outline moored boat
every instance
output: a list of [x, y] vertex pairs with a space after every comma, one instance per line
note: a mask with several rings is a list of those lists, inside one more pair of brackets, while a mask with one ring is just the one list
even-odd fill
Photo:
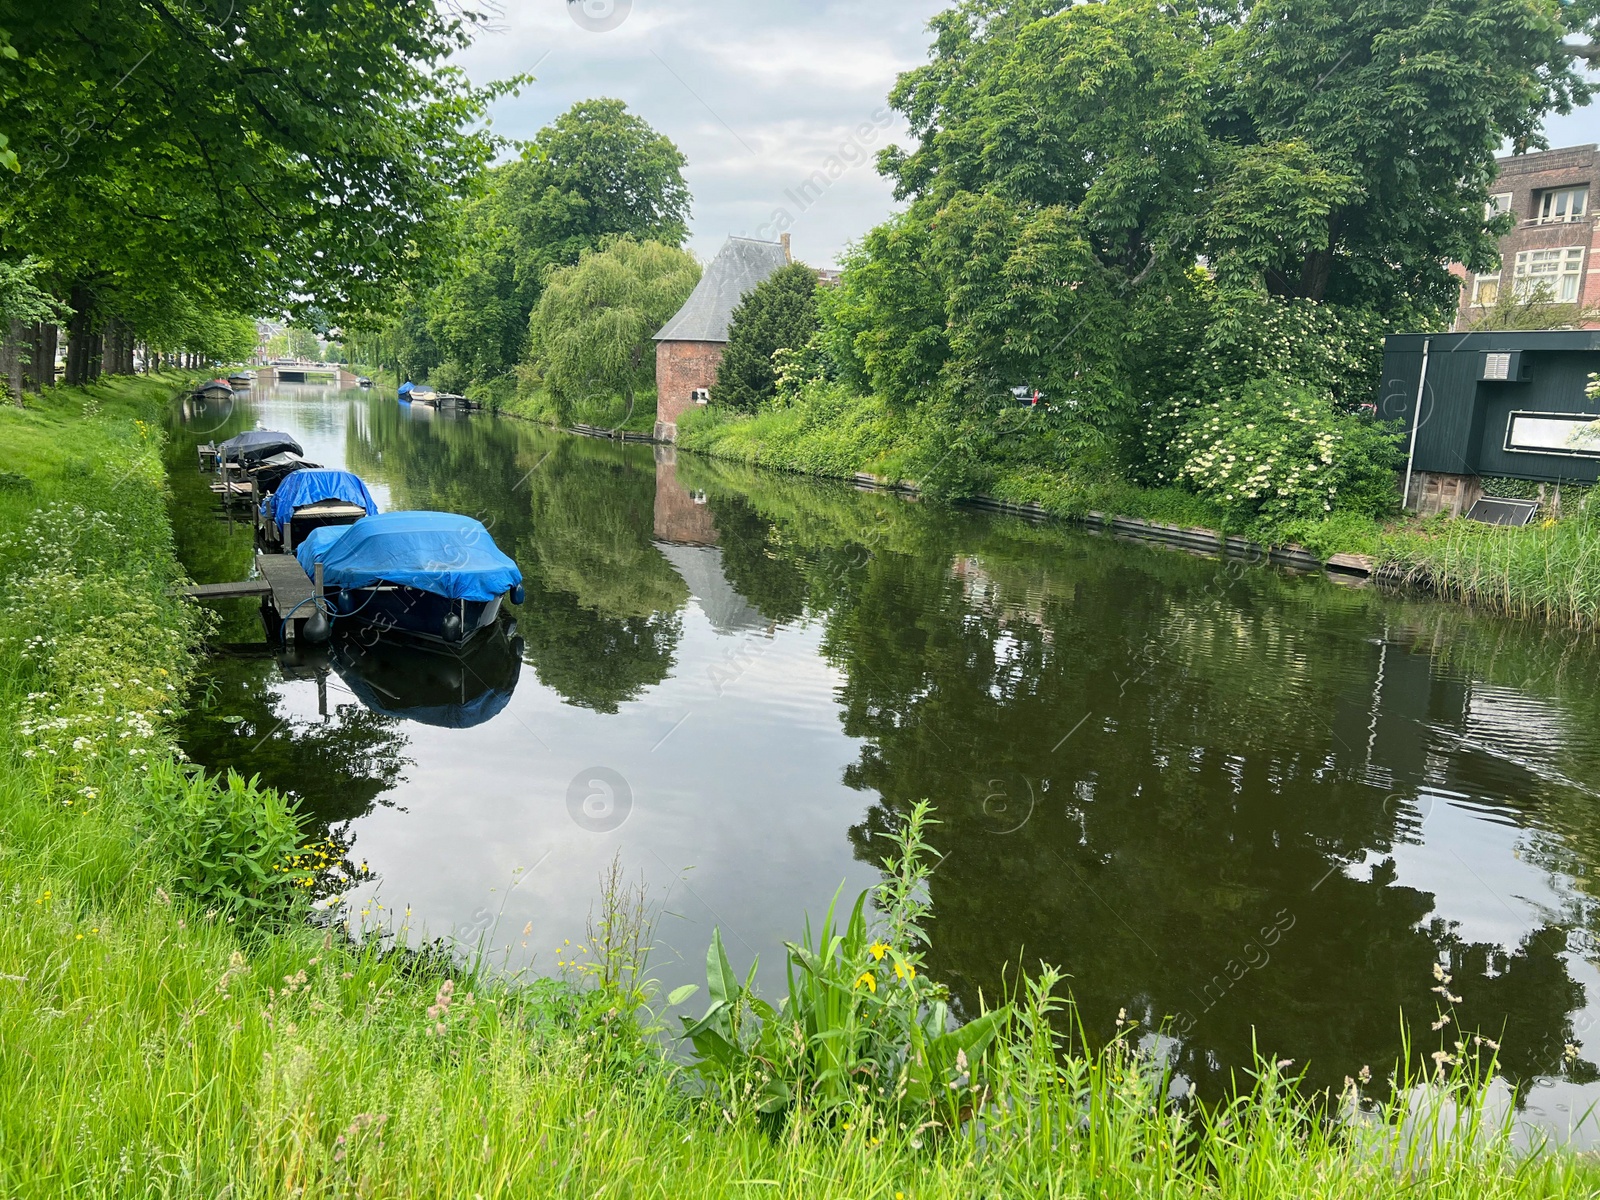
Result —
[[314, 529], [349, 525], [364, 517], [376, 515], [379, 509], [366, 484], [354, 473], [336, 469], [309, 467], [293, 471], [283, 478], [260, 505], [264, 541], [292, 552]]
[[227, 382], [234, 388], [247, 388], [254, 382], [254, 376], [253, 372], [235, 372], [227, 376]]
[[236, 435], [221, 443], [217, 448], [220, 461], [238, 467], [250, 467], [258, 464], [264, 459], [287, 452], [299, 456], [304, 455], [303, 447], [290, 435], [281, 431], [265, 430], [251, 430]]
[[228, 380], [221, 378], [214, 378], [196, 386], [192, 394], [195, 398], [218, 399], [231, 398], [234, 390]]
[[349, 526], [314, 529], [295, 551], [302, 568], [313, 578], [320, 563], [329, 612], [335, 620], [354, 619], [372, 627], [447, 646], [457, 646], [495, 627], [505, 601], [520, 603], [523, 596], [521, 569], [496, 546], [488, 530], [476, 519], [456, 514], [422, 511], [400, 511], [363, 518]]

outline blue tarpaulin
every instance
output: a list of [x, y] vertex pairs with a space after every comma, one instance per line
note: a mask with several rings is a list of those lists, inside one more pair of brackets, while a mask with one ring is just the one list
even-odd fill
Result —
[[408, 399], [415, 386], [409, 379], [399, 386], [398, 392], [400, 399], [404, 400]]
[[[298, 470], [280, 483], [277, 490], [261, 502], [261, 516], [278, 525], [286, 525], [296, 510], [333, 498], [362, 506], [369, 518], [378, 516], [378, 505], [360, 476], [346, 470], [335, 470], [331, 467], [314, 467], [314, 469]], [[283, 514], [282, 521], [276, 514]]]
[[260, 510], [263, 517], [275, 524], [287, 524], [296, 509], [324, 501], [339, 500], [364, 507], [368, 516], [378, 514], [378, 506], [364, 482], [356, 474], [338, 469], [317, 468], [294, 471], [282, 481], [275, 492], [262, 502]]
[[516, 564], [497, 548], [487, 529], [477, 520], [462, 515], [423, 511], [400, 511], [363, 518], [348, 526], [326, 527], [312, 531], [297, 551], [297, 559], [309, 575], [319, 560], [324, 566], [324, 585], [345, 590], [369, 587], [382, 582], [411, 587], [451, 599], [489, 601], [522, 584], [522, 574]]

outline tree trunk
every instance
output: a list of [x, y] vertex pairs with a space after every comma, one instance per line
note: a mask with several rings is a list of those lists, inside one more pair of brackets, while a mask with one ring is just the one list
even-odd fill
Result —
[[12, 319], [7, 322], [3, 337], [0, 341], [0, 371], [3, 371], [5, 385], [14, 404], [21, 408], [23, 404], [23, 337], [24, 327], [20, 320]]
[[54, 384], [55, 359], [57, 348], [57, 327], [51, 322], [39, 322], [27, 327], [24, 341], [29, 355], [29, 364], [25, 379], [25, 387], [36, 392]]
[[93, 295], [86, 287], [74, 286], [71, 290], [69, 301], [72, 314], [68, 327], [68, 348], [66, 360], [65, 381], [69, 386], [81, 386], [91, 380], [90, 365], [94, 355], [90, 343], [95, 340], [94, 331]]

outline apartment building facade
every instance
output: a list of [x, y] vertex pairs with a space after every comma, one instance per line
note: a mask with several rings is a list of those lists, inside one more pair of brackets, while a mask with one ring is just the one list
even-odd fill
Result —
[[[1600, 150], [1592, 144], [1500, 158], [1490, 203], [1491, 213], [1514, 212], [1517, 224], [1500, 240], [1501, 269], [1474, 275], [1458, 264], [1451, 269], [1463, 280], [1456, 329], [1467, 329], [1503, 294], [1530, 295], [1543, 283], [1557, 303], [1580, 303], [1586, 308], [1600, 308], [1600, 261], [1597, 257], [1594, 187], [1600, 184]], [[1596, 328], [1600, 323], [1588, 322], [1584, 328]]]

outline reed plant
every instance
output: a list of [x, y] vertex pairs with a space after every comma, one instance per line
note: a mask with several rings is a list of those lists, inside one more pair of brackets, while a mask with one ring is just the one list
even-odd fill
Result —
[[1435, 594], [1508, 616], [1542, 618], [1583, 630], [1600, 628], [1600, 502], [1590, 493], [1559, 520], [1548, 518], [1531, 527], [1513, 528], [1457, 519], [1434, 524], [1426, 529], [1393, 534], [1380, 541], [1381, 569], [1411, 584], [1432, 590]]
[[[916, 827], [891, 851], [881, 902], [796, 943], [790, 1002], [770, 1010], [776, 1034], [800, 1037], [786, 1101], [773, 1109], [742, 1101], [736, 1076], [703, 1078], [648, 1035], [672, 1006], [647, 983], [648, 906], [613, 873], [604, 886], [588, 966], [560, 979], [507, 976], [445, 952], [399, 952], [387, 938], [355, 942], [335, 923], [262, 916], [254, 866], [224, 861], [231, 846], [265, 872], [282, 856], [291, 880], [330, 869], [327, 855], [295, 856], [293, 821], [257, 786], [202, 778], [175, 759], [169, 731], [204, 627], [166, 591], [180, 575], [162, 513], [157, 434], [142, 433], [162, 395], [160, 386], [126, 382], [56, 398], [27, 413], [0, 412], [0, 469], [25, 477], [27, 503], [0, 502], [6, 618], [0, 652], [0, 1105], [0, 1196], [169, 1197], [851, 1196], [892, 1198], [961, 1196], [1510, 1197], [1595, 1195], [1597, 1166], [1569, 1151], [1519, 1152], [1489, 1101], [1488, 1064], [1446, 1054], [1437, 1076], [1328, 1099], [1303, 1096], [1283, 1064], [1263, 1062], [1226, 1105], [1186, 1103], [1147, 1032], [1132, 1026], [1108, 1047], [1084, 1043], [1058, 976], [1042, 970], [990, 1010], [985, 1044], [940, 1042], [964, 1027], [935, 1008], [942, 998], [920, 973], [923, 849]], [[31, 611], [42, 553], [79, 585], [47, 592], [54, 613]], [[938, 1068], [925, 1095], [914, 1086], [918, 1054]], [[53, 504], [69, 506], [73, 525], [38, 524]], [[196, 885], [198, 859], [222, 872]], [[751, 987], [728, 970], [723, 994]]]

